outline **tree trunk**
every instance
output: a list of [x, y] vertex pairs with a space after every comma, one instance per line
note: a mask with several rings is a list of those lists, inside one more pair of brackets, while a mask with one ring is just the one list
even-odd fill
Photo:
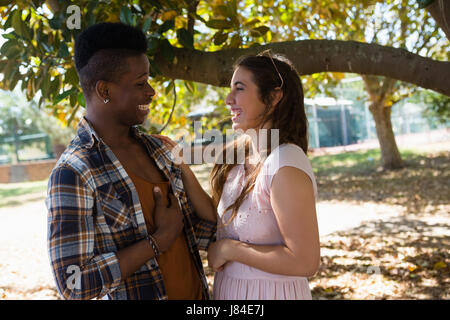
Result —
[[369, 108], [369, 109], [372, 114], [375, 121], [377, 135], [380, 146], [381, 154], [381, 163], [383, 168], [387, 170], [398, 169], [403, 167], [404, 165], [399, 151], [396, 142], [392, 126], [391, 117], [391, 111], [392, 107], [387, 107], [382, 104], [372, 103]]
[[444, 32], [449, 40], [450, 40], [450, 2], [447, 0], [435, 0], [433, 3], [426, 7], [426, 9], [432, 16], [435, 20], [438, 25]]

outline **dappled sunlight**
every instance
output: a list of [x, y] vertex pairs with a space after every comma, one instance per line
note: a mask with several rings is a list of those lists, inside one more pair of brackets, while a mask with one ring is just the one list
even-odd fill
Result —
[[[448, 196], [449, 192], [449, 152], [439, 151], [406, 159], [409, 165], [401, 170], [377, 172], [375, 167], [365, 173], [356, 166], [354, 170], [344, 171], [339, 167], [326, 170], [320, 166], [317, 175], [319, 195], [316, 208], [317, 212], [321, 244], [321, 265], [316, 275], [310, 278], [310, 283], [313, 299], [450, 299], [450, 224]], [[0, 237], [3, 244], [0, 254], [0, 299], [59, 299], [49, 265], [46, 244], [46, 211], [43, 199], [47, 183], [32, 183], [2, 185], [0, 190], [8, 201], [16, 201], [20, 207], [9, 204], [0, 207]], [[208, 180], [212, 164], [191, 166], [203, 187], [209, 190]], [[207, 264], [206, 253], [200, 252], [210, 291], [212, 292], [214, 274]], [[34, 195], [42, 197], [38, 201], [26, 200]], [[20, 230], [13, 229], [11, 225], [21, 225]]]
[[404, 206], [406, 214], [413, 214], [430, 213], [448, 210], [448, 195], [450, 191], [450, 152], [443, 152], [433, 156], [416, 156], [405, 160], [406, 166], [400, 170], [388, 171], [378, 171], [374, 169], [364, 171], [340, 172], [341, 167], [327, 170], [336, 172], [327, 174], [320, 171], [316, 174], [319, 193], [319, 201], [346, 201], [360, 203], [374, 201], [386, 204]]
[[447, 216], [443, 216], [439, 219], [424, 221], [416, 218], [398, 217], [386, 221], [378, 220], [367, 222], [359, 227], [342, 232], [338, 232], [322, 238], [322, 262], [319, 272], [310, 281], [314, 298], [342, 299], [450, 299], [450, 293], [448, 289], [450, 281], [450, 245], [448, 224], [449, 220]]

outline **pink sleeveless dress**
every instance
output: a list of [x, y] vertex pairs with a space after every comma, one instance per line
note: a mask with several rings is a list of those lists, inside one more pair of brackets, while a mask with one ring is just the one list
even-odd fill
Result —
[[[317, 199], [317, 186], [311, 165], [307, 157], [301, 148], [293, 144], [282, 144], [272, 152], [266, 160], [256, 180], [255, 187], [242, 204], [237, 215], [231, 223], [224, 227], [219, 225], [217, 236], [218, 240], [227, 238], [260, 245], [280, 245], [284, 244], [270, 201], [270, 188], [273, 177], [282, 166], [290, 166], [298, 168], [308, 174], [313, 184], [315, 195]], [[307, 278], [274, 274], [237, 262], [228, 262], [223, 271], [215, 273], [213, 292], [214, 300], [307, 300], [312, 298]], [[227, 207], [234, 202], [241, 192], [246, 179], [244, 165], [240, 164], [234, 167], [229, 174], [223, 190], [222, 196], [218, 205], [218, 214], [226, 223], [231, 215], [231, 210], [224, 212]]]

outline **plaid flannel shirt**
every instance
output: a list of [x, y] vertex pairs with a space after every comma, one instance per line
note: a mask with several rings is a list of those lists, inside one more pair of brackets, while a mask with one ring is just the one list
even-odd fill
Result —
[[[77, 134], [58, 161], [49, 178], [46, 204], [48, 211], [48, 246], [50, 262], [59, 294], [66, 299], [85, 299], [100, 298], [106, 295], [111, 299], [152, 299], [167, 300], [167, 296], [158, 263], [155, 258], [149, 260], [129, 278], [122, 279], [116, 252], [146, 237], [147, 229], [137, 192], [130, 178], [112, 151], [99, 137], [87, 120], [83, 117], [78, 126]], [[209, 299], [208, 287], [198, 250], [207, 250], [209, 243], [215, 239], [216, 224], [199, 218], [196, 214], [184, 190], [179, 166], [174, 164], [170, 152], [159, 139], [140, 132], [136, 127], [132, 127], [133, 136], [144, 144], [149, 154], [169, 180], [173, 191], [179, 202], [184, 216], [184, 230], [189, 248], [202, 283], [204, 299]]]

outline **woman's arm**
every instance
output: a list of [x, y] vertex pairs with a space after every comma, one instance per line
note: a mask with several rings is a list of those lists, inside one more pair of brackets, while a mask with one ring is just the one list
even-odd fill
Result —
[[217, 221], [217, 212], [211, 197], [206, 193], [198, 181], [195, 175], [192, 171], [187, 164], [182, 163], [180, 167], [182, 171], [182, 180], [187, 194], [199, 218], [210, 221], [216, 223]]
[[[198, 181], [195, 175], [192, 171], [188, 165], [182, 162], [180, 166], [182, 173], [182, 179], [185, 190], [197, 214], [200, 219], [207, 220], [216, 223], [217, 221], [217, 212], [211, 197], [206, 193]], [[168, 149], [171, 150], [178, 144], [166, 136], [152, 134], [157, 138], [161, 139]]]
[[314, 192], [312, 183], [308, 175], [301, 170], [293, 167], [282, 167], [274, 177], [272, 182], [270, 199], [285, 245], [257, 245], [226, 239], [211, 245], [208, 252], [208, 260], [214, 271], [219, 271], [229, 261], [235, 261], [272, 273], [293, 276], [312, 276], [317, 272], [320, 262], [320, 244], [315, 206]]

